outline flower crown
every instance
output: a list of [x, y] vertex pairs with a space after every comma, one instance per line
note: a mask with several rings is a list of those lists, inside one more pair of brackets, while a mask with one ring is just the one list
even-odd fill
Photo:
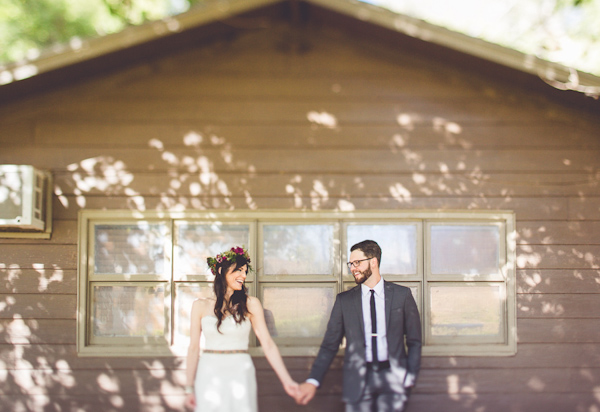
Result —
[[252, 271], [252, 268], [250, 264], [251, 260], [248, 251], [241, 247], [234, 247], [229, 250], [220, 254], [216, 255], [215, 257], [211, 257], [207, 258], [207, 262], [210, 269], [214, 276], [218, 276], [217, 265], [225, 261], [234, 262], [237, 260], [237, 256], [243, 256], [247, 261], [248, 271]]

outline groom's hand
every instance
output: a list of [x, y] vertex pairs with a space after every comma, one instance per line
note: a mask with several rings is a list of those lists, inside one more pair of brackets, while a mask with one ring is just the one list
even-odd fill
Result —
[[300, 405], [307, 405], [312, 399], [315, 395], [317, 387], [310, 383], [305, 382], [300, 384], [298, 394], [296, 398], [296, 403]]

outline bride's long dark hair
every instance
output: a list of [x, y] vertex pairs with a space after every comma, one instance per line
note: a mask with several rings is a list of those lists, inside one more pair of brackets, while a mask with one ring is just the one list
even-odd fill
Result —
[[247, 305], [248, 294], [245, 285], [242, 285], [242, 289], [234, 291], [228, 302], [225, 297], [227, 289], [226, 275], [232, 266], [234, 271], [246, 265], [246, 272], [247, 274], [250, 262], [242, 255], [236, 255], [234, 260], [224, 260], [216, 265], [216, 274], [213, 286], [216, 302], [214, 312], [217, 319], [217, 330], [219, 330], [226, 313], [231, 314], [237, 324], [243, 323], [249, 313]]

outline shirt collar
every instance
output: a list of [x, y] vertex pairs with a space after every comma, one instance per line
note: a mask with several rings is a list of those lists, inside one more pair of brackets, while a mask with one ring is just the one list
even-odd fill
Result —
[[[373, 289], [375, 291], [375, 295], [379, 297], [383, 297], [384, 289], [384, 281], [382, 277], [381, 277], [379, 281], [375, 286]], [[369, 295], [370, 293], [371, 288], [370, 288], [363, 283], [362, 285], [361, 283], [361, 292], [363, 296]]]

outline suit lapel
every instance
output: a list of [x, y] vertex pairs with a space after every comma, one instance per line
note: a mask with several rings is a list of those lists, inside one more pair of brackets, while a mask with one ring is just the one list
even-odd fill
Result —
[[354, 289], [354, 294], [352, 298], [353, 305], [355, 312], [355, 316], [359, 319], [360, 332], [364, 340], [364, 322], [362, 310], [362, 299], [361, 288], [358, 284]]
[[386, 331], [389, 331], [390, 325], [391, 310], [394, 290], [390, 283], [384, 280], [385, 307], [386, 325]]

